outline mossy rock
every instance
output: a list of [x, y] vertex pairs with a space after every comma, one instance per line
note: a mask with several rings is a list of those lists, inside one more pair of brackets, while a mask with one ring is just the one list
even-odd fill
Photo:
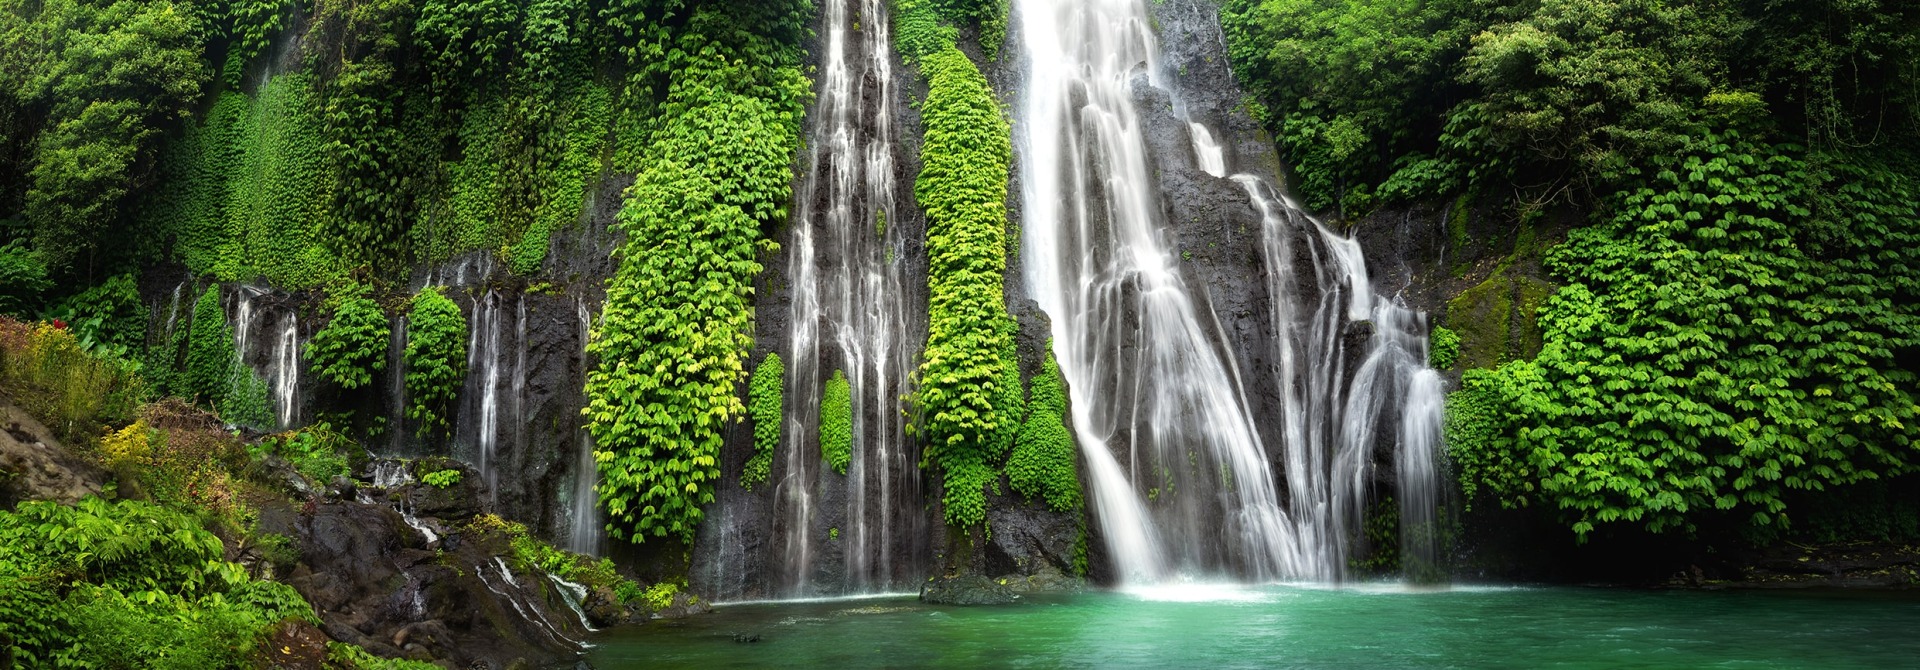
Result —
[[1538, 278], [1518, 275], [1510, 269], [1503, 269], [1480, 284], [1464, 292], [1448, 302], [1445, 326], [1460, 334], [1458, 365], [1461, 369], [1492, 368], [1506, 361], [1532, 358], [1541, 349], [1541, 338], [1536, 312], [1553, 288]]

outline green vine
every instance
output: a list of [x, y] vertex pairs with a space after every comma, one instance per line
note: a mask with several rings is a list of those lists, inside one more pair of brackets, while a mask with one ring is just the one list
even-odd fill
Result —
[[386, 369], [388, 340], [392, 337], [389, 322], [379, 305], [367, 296], [367, 288], [361, 285], [350, 285], [334, 296], [333, 314], [325, 327], [317, 331], [307, 346], [307, 355], [311, 362], [313, 372], [348, 390], [362, 388], [372, 383], [374, 373]]
[[928, 462], [944, 473], [943, 514], [952, 527], [972, 527], [985, 521], [985, 487], [998, 477], [994, 464], [1006, 456], [1025, 410], [1013, 338], [1016, 327], [1005, 308], [1003, 276], [1008, 238], [1005, 203], [1011, 156], [1010, 130], [990, 87], [976, 66], [953, 44], [953, 33], [932, 18], [933, 6], [918, 0], [904, 0], [895, 4], [896, 29], [904, 55], [919, 67], [929, 90], [921, 109], [925, 126], [924, 163], [914, 191], [928, 218], [930, 331], [915, 398], [921, 422], [915, 428], [928, 440]]
[[[799, 122], [809, 86], [797, 67], [798, 52], [787, 39], [797, 39], [802, 7], [739, 7], [739, 11], [778, 11], [771, 24], [750, 22], [710, 5], [696, 9], [659, 66], [671, 75], [642, 170], [629, 190], [616, 224], [627, 240], [618, 252], [619, 268], [608, 281], [602, 321], [587, 347], [599, 364], [586, 376], [587, 416], [603, 481], [598, 490], [614, 536], [640, 542], [652, 536], [690, 543], [720, 474], [717, 460], [725, 427], [745, 413], [735, 387], [745, 377], [744, 358], [751, 345], [752, 280], [760, 273], [761, 233], [785, 219], [791, 195], [791, 164], [799, 135]], [[771, 30], [771, 38], [750, 31]]]
[[409, 400], [406, 412], [407, 418], [419, 422], [418, 433], [423, 435], [450, 427], [448, 416], [452, 402], [466, 373], [467, 364], [466, 355], [467, 323], [458, 306], [444, 295], [440, 287], [426, 287], [411, 300], [407, 324], [405, 389]]
[[1011, 488], [1031, 500], [1044, 500], [1053, 511], [1066, 512], [1078, 509], [1082, 503], [1082, 491], [1076, 467], [1077, 449], [1066, 423], [1067, 397], [1057, 364], [1053, 356], [1048, 356], [1044, 370], [1032, 382], [1028, 416], [1019, 433], [1006, 469]]
[[741, 487], [750, 490], [770, 477], [771, 464], [780, 442], [783, 422], [783, 400], [784, 366], [778, 355], [769, 353], [756, 368], [749, 383], [749, 409], [753, 425], [755, 451], [743, 470], [740, 480]]

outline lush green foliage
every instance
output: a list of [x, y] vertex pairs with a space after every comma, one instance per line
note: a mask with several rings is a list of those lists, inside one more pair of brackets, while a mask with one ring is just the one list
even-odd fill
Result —
[[1484, 282], [1449, 302], [1446, 324], [1460, 335], [1456, 362], [1436, 330], [1433, 360], [1471, 369], [1449, 402], [1448, 441], [1467, 493], [1514, 506], [1543, 503], [1582, 536], [1607, 523], [1631, 523], [1656, 531], [1727, 525], [1749, 529], [1779, 526], [1791, 501], [1818, 500], [1820, 491], [1906, 474], [1914, 464], [1916, 323], [1912, 245], [1916, 232], [1914, 153], [1920, 133], [1920, 8], [1889, 2], [1577, 0], [1340, 3], [1329, 0], [1231, 0], [1222, 12], [1238, 70], [1297, 173], [1297, 187], [1314, 207], [1365, 210], [1383, 200], [1446, 196], [1462, 190], [1515, 205], [1524, 238], [1544, 205], [1564, 203], [1596, 209], [1595, 224], [1575, 231], [1544, 259], [1558, 292], [1502, 263]]
[[83, 348], [109, 357], [134, 358], [144, 343], [149, 310], [139, 297], [134, 277], [130, 273], [115, 276], [98, 285], [76, 294], [49, 311], [48, 316], [66, 323]]
[[333, 296], [333, 314], [327, 325], [314, 334], [307, 347], [307, 357], [312, 363], [312, 371], [345, 389], [356, 389], [372, 384], [374, 373], [385, 369], [391, 330], [388, 319], [377, 303], [367, 296], [365, 287], [353, 285]]
[[1045, 367], [1040, 374], [1032, 379], [1027, 414], [1007, 463], [1006, 470], [1011, 488], [1031, 500], [1044, 500], [1051, 509], [1062, 512], [1078, 510], [1082, 503], [1082, 490], [1077, 471], [1077, 449], [1067, 423], [1068, 398], [1056, 359], [1048, 355]]
[[1468, 480], [1516, 505], [1536, 496], [1560, 509], [1578, 533], [1615, 521], [1636, 522], [1654, 531], [1690, 527], [1720, 511], [1758, 527], [1785, 521], [1789, 492], [1823, 490], [1912, 472], [1920, 420], [1920, 378], [1906, 361], [1920, 349], [1920, 313], [1908, 297], [1920, 282], [1915, 244], [1920, 238], [1913, 172], [1755, 143], [1731, 131], [1702, 134], [1677, 156], [1656, 161], [1639, 188], [1620, 194], [1613, 219], [1575, 232], [1547, 258], [1553, 272], [1568, 283], [1541, 310], [1545, 347], [1534, 361], [1515, 361], [1468, 385], [1505, 411], [1479, 414], [1497, 428], [1452, 446]]
[[50, 428], [58, 438], [78, 448], [94, 444], [109, 428], [129, 421], [144, 392], [144, 385], [130, 360], [88, 352], [70, 331], [45, 323], [24, 323], [0, 316], [0, 392]]
[[405, 387], [408, 399], [406, 418], [419, 422], [419, 433], [424, 434], [449, 427], [451, 404], [467, 372], [466, 348], [468, 332], [467, 323], [458, 306], [445, 296], [440, 287], [426, 287], [411, 299], [407, 323]]
[[1005, 308], [1003, 276], [1008, 245], [1006, 201], [1011, 155], [1010, 130], [991, 89], [977, 67], [954, 45], [951, 29], [939, 27], [930, 4], [909, 0], [896, 3], [896, 28], [903, 55], [918, 65], [929, 89], [921, 108], [925, 131], [922, 171], [915, 182], [915, 195], [928, 217], [929, 291], [930, 327], [915, 400], [920, 417], [917, 429], [928, 441], [928, 460], [944, 474], [943, 512], [949, 525], [969, 528], [985, 519], [985, 487], [998, 476], [993, 464], [1005, 457], [1025, 412], [1014, 342], [1015, 325]]
[[229, 385], [229, 376], [239, 364], [232, 331], [220, 302], [220, 288], [215, 284], [203, 292], [194, 307], [182, 388], [174, 389], [185, 397], [216, 407], [225, 401]]
[[71, 507], [49, 502], [25, 502], [12, 512], [0, 512], [0, 639], [9, 644], [8, 655], [24, 666], [206, 668], [244, 668], [268, 627], [290, 617], [318, 623], [309, 605], [289, 586], [250, 579], [242, 565], [223, 561], [223, 543], [188, 513], [132, 500], [113, 503], [90, 497]]
[[426, 473], [422, 475], [421, 480], [430, 485], [443, 489], [458, 483], [462, 477], [461, 471], [456, 469], [446, 469]]
[[750, 344], [752, 280], [762, 269], [756, 258], [763, 232], [785, 219], [791, 191], [791, 164], [808, 84], [798, 69], [797, 39], [806, 4], [765, 3], [752, 6], [702, 6], [694, 10], [658, 63], [668, 80], [641, 172], [629, 189], [617, 225], [626, 238], [617, 272], [608, 282], [602, 322], [587, 347], [599, 364], [588, 374], [586, 414], [602, 478], [598, 491], [617, 538], [672, 538], [689, 543], [719, 476], [718, 455], [725, 426], [745, 413], [735, 387], [745, 377], [744, 360]]
[[346, 452], [358, 448], [353, 442], [336, 431], [326, 422], [318, 422], [300, 429], [269, 436], [248, 447], [249, 455], [256, 459], [268, 453], [277, 454], [287, 459], [305, 477], [320, 486], [325, 486], [335, 477], [351, 476], [351, 468]]
[[843, 475], [847, 474], [851, 458], [852, 436], [852, 408], [851, 387], [843, 371], [836, 370], [833, 376], [826, 383], [819, 410], [819, 432], [818, 439], [823, 460], [837, 472]]
[[1459, 356], [1461, 339], [1460, 335], [1454, 331], [1444, 327], [1432, 327], [1429, 338], [1429, 344], [1428, 363], [1430, 367], [1440, 370], [1451, 369], [1457, 361]]
[[755, 452], [743, 469], [740, 480], [742, 487], [749, 490], [769, 479], [772, 460], [779, 446], [783, 425], [783, 403], [784, 365], [778, 355], [769, 353], [756, 368], [749, 383], [749, 410], [753, 424]]
[[1515, 188], [1526, 202], [1604, 195], [1638, 161], [1682, 149], [1708, 95], [1742, 89], [1760, 94], [1785, 124], [1784, 134], [1820, 150], [1896, 142], [1920, 129], [1920, 93], [1911, 85], [1920, 71], [1920, 9], [1901, 3], [1871, 0], [1840, 5], [1810, 0], [1716, 2], [1641, 0], [1436, 1], [1230, 0], [1221, 10], [1234, 64], [1294, 169], [1297, 187], [1312, 208], [1366, 209], [1379, 199], [1438, 196], [1463, 186], [1503, 194]]
[[0, 244], [0, 315], [27, 316], [37, 309], [43, 295], [53, 285], [47, 275], [47, 268], [37, 252], [24, 242], [17, 240]]
[[199, 61], [201, 24], [188, 6], [164, 0], [122, 0], [107, 2], [9, 0], [0, 4], [0, 44], [8, 54], [0, 59], [0, 117], [13, 119], [6, 126], [10, 146], [17, 142], [25, 151], [3, 173], [25, 178], [6, 181], [0, 203], [20, 202], [40, 257], [58, 276], [65, 272], [84, 277], [105, 266], [109, 256], [124, 250], [124, 236], [114, 235], [120, 204], [133, 189], [142, 164], [150, 160], [162, 125], [184, 115], [199, 95], [207, 74]]

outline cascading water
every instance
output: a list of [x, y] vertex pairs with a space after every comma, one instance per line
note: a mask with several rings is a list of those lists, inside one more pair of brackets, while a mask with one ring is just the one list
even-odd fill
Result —
[[[290, 308], [281, 315], [281, 326], [273, 333], [272, 350], [263, 356], [255, 356], [253, 332], [258, 300], [271, 294], [269, 289], [243, 285], [238, 287], [234, 299], [235, 316], [233, 321], [235, 348], [243, 370], [266, 382], [267, 399], [273, 405], [275, 426], [282, 429], [294, 427], [298, 419], [300, 370], [302, 366], [297, 315]], [[252, 363], [257, 360], [261, 363], [257, 369]]]
[[[468, 395], [472, 403], [469, 408], [476, 420], [472, 422], [470, 439], [475, 451], [476, 463], [491, 497], [497, 496], [500, 461], [503, 446], [517, 446], [524, 427], [522, 421], [525, 379], [525, 346], [511, 346], [512, 358], [508, 359], [509, 345], [525, 341], [526, 314], [525, 297], [522, 293], [516, 302], [510, 324], [505, 303], [500, 292], [489, 290], [473, 299], [470, 318]], [[503, 344], [509, 327], [513, 328], [512, 339]], [[509, 440], [503, 445], [502, 434]]]
[[[1233, 175], [1262, 215], [1262, 257], [1266, 260], [1272, 365], [1259, 371], [1282, 398], [1277, 427], [1257, 421], [1227, 338], [1203, 292], [1190, 288], [1175, 259], [1140, 113], [1135, 108], [1135, 78], [1165, 89], [1145, 0], [1016, 0], [1028, 69], [1020, 127], [1025, 271], [1031, 293], [1052, 318], [1055, 353], [1073, 396], [1073, 422], [1088, 468], [1094, 511], [1122, 582], [1223, 574], [1244, 579], [1337, 579], [1342, 576], [1372, 482], [1371, 454], [1384, 424], [1398, 442], [1403, 505], [1433, 507], [1440, 387], [1438, 376], [1424, 367], [1425, 323], [1419, 314], [1374, 297], [1358, 242], [1329, 231], [1253, 175]], [[1183, 118], [1200, 172], [1227, 177], [1226, 154], [1203, 123]], [[1345, 351], [1349, 327], [1370, 320], [1374, 332], [1363, 352]], [[1364, 357], [1351, 376], [1344, 369], [1351, 352]], [[1278, 451], [1279, 474], [1269, 465], [1268, 446]], [[1306, 301], [1302, 274], [1319, 294]], [[1296, 257], [1310, 258], [1311, 267], [1294, 268]]]
[[[1073, 421], [1088, 463], [1097, 517], [1123, 582], [1155, 581], [1170, 576], [1167, 571], [1228, 571], [1260, 578], [1329, 571], [1330, 566], [1307, 565], [1274, 492], [1276, 488], [1231, 359], [1218, 345], [1210, 318], [1195, 303], [1164, 237], [1156, 186], [1130, 89], [1138, 63], [1151, 67], [1157, 51], [1143, 1], [1019, 0], [1018, 5], [1029, 66], [1022, 119], [1024, 265], [1032, 295], [1052, 318], [1055, 353], [1073, 394]], [[1113, 457], [1116, 450], [1126, 455], [1125, 469]]]
[[866, 592], [918, 575], [918, 566], [895, 557], [897, 543], [919, 536], [921, 509], [916, 455], [904, 431], [901, 404], [912, 362], [905, 274], [901, 265], [906, 240], [893, 221], [895, 184], [893, 115], [895, 108], [887, 3], [883, 0], [831, 0], [824, 6], [825, 49], [818, 103], [812, 113], [810, 169], [800, 192], [790, 253], [793, 294], [785, 412], [785, 471], [777, 492], [782, 509], [785, 592], [810, 595], [817, 587], [811, 585], [820, 538], [812, 525], [823, 472], [815, 436], [823, 383], [832, 367], [844, 370], [851, 388], [853, 448], [846, 483], [843, 591]]
[[[599, 555], [603, 550], [604, 532], [595, 489], [598, 479], [598, 470], [593, 451], [594, 443], [590, 432], [583, 427], [579, 428], [569, 511], [570, 528], [567, 550], [580, 554]], [[583, 366], [587, 360], [584, 354], [587, 346], [592, 324], [591, 314], [584, 298], [579, 298], [576, 303]]]
[[275, 406], [280, 428], [291, 428], [297, 419], [299, 382], [301, 363], [297, 316], [290, 309], [284, 316], [269, 375], [271, 397]]

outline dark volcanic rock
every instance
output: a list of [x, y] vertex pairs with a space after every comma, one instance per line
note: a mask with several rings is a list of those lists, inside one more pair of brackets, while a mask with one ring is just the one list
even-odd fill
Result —
[[382, 505], [340, 501], [321, 504], [300, 514], [262, 514], [262, 529], [296, 537], [302, 558], [286, 580], [314, 605], [330, 638], [362, 645], [379, 655], [454, 662], [460, 666], [503, 667], [517, 662], [545, 665], [577, 658], [586, 631], [580, 619], [569, 610], [556, 586], [542, 575], [517, 573], [493, 551], [470, 542], [443, 552], [425, 550], [426, 540], [391, 509]]
[[965, 606], [982, 605], [1003, 605], [1015, 603], [1021, 596], [1008, 586], [980, 575], [963, 575], [961, 576], [936, 578], [923, 587], [920, 596], [920, 601], [932, 604], [961, 605]]
[[72, 456], [52, 437], [51, 432], [25, 412], [0, 398], [0, 509], [10, 509], [21, 501], [48, 500], [71, 504], [86, 496], [99, 494], [107, 473], [82, 459]]

